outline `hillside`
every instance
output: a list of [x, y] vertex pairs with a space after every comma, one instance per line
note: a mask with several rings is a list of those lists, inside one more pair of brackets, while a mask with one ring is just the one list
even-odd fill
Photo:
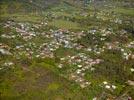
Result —
[[133, 0], [95, 0], [86, 5], [83, 0], [0, 0], [0, 100], [133, 100], [134, 98], [134, 28], [134, 11]]
[[[55, 6], [59, 4], [65, 3], [70, 5], [78, 7], [82, 7], [84, 1], [82, 0], [37, 0], [39, 1], [35, 0], [0, 0], [0, 6], [1, 10], [0, 13], [20, 13], [35, 12], [41, 12], [51, 7]], [[95, 0], [94, 3], [95, 6], [98, 7], [100, 6], [103, 7], [103, 5], [107, 4], [110, 5], [111, 1], [112, 1], [112, 5], [113, 4], [120, 6], [120, 5], [126, 7], [124, 6], [129, 7], [133, 7], [134, 5], [133, 0], [123, 0], [119, 1], [119, 0]]]
[[33, 0], [2, 0], [0, 1], [1, 13], [19, 13], [23, 12], [21, 13], [33, 12], [37, 12], [38, 11], [47, 9], [49, 6], [58, 4], [59, 2], [60, 4], [60, 0], [37, 0], [39, 1], [35, 0], [31, 1]]

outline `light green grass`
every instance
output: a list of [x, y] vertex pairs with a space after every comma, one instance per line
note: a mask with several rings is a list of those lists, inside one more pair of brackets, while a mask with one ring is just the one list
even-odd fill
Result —
[[132, 8], [116, 8], [112, 10], [118, 13], [124, 14], [125, 15], [134, 16], [134, 9]]
[[57, 83], [53, 83], [49, 84], [49, 85], [47, 89], [50, 90], [57, 90], [58, 89], [60, 85]]
[[51, 22], [48, 24], [59, 28], [68, 29], [78, 29], [79, 28], [78, 24], [70, 21], [60, 20], [55, 20]]
[[41, 22], [42, 17], [37, 15], [29, 14], [24, 15], [26, 14], [9, 14], [8, 13], [4, 14], [0, 15], [0, 16], [3, 20], [5, 18], [12, 19], [19, 22], [31, 22], [36, 23]]

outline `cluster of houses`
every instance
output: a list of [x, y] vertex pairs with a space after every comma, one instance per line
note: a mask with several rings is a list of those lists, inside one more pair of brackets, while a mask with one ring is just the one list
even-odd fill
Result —
[[14, 66], [14, 63], [12, 62], [6, 62], [1, 65], [0, 70], [2, 70], [10, 68], [14, 68], [13, 64]]
[[110, 83], [109, 83], [106, 81], [104, 81], [101, 85], [101, 86], [107, 88], [105, 89], [114, 90], [118, 87], [114, 85]]
[[85, 73], [86, 74], [85, 72], [89, 70], [91, 71], [91, 72], [95, 70], [95, 68], [93, 66], [102, 62], [104, 61], [100, 59], [93, 59], [85, 54], [86, 53], [79, 53], [73, 56], [69, 56], [69, 55], [66, 57], [60, 59], [61, 61], [58, 67], [60, 68], [64, 68], [64, 63], [67, 63], [71, 66], [75, 66], [75, 70], [72, 70], [72, 72], [70, 72], [69, 79], [73, 80], [77, 83], [83, 88], [84, 88], [90, 85], [91, 83], [92, 82], [88, 82], [85, 78], [84, 80]]
[[[19, 33], [18, 36], [22, 37], [24, 40], [29, 41], [27, 40], [31, 39], [37, 35], [35, 31], [35, 29], [37, 29], [41, 26], [36, 24], [37, 25], [33, 25], [29, 23], [16, 23], [11, 21], [7, 21], [9, 22], [5, 23], [5, 27], [9, 27], [16, 30], [17, 33]], [[12, 37], [15, 37], [13, 38], [17, 37], [13, 35]]]
[[0, 54], [5, 55], [12, 55], [12, 53], [10, 51], [10, 47], [8, 45], [1, 43], [0, 44]]
[[[2, 33], [1, 38], [13, 39], [18, 37], [22, 38], [25, 42], [20, 44], [16, 43], [16, 47], [12, 49], [16, 52], [12, 53], [10, 51], [10, 47], [7, 45], [0, 43], [0, 53], [4, 55], [13, 55], [19, 58], [23, 55], [25, 55], [30, 58], [36, 57], [39, 58], [44, 58], [48, 57], [53, 58], [55, 57], [54, 52], [56, 50], [62, 47], [70, 49], [72, 48], [77, 50], [81, 50], [87, 52], [91, 52], [98, 55], [108, 49], [109, 50], [120, 50], [123, 59], [129, 60], [130, 58], [134, 60], [134, 54], [131, 50], [127, 50], [130, 48], [134, 48], [134, 41], [130, 41], [129, 43], [125, 44], [122, 45], [124, 46], [120, 46], [120, 43], [117, 41], [111, 42], [107, 42], [106, 40], [109, 36], [114, 34], [113, 30], [112, 28], [104, 29], [93, 29], [86, 32], [82, 31], [78, 32], [74, 32], [67, 30], [61, 30], [63, 29], [56, 30], [50, 29], [49, 32], [41, 32], [41, 33], [35, 30], [40, 29], [40, 28], [42, 24], [37, 25], [39, 24], [21, 23], [17, 23], [10, 21], [6, 22], [4, 28], [10, 27], [11, 29], [15, 29], [17, 33], [15, 34], [11, 33], [3, 34]], [[86, 54], [87, 53], [78, 53], [78, 54], [72, 56], [72, 55], [63, 57], [65, 58], [60, 58], [60, 62], [58, 66], [60, 69], [64, 68], [64, 62], [68, 63], [71, 66], [76, 66], [74, 71], [73, 69], [73, 71], [69, 73], [69, 79], [73, 80], [77, 83], [83, 88], [84, 88], [91, 84], [92, 83], [88, 81], [84, 78], [85, 72], [90, 70], [91, 72], [95, 70], [97, 70], [92, 66], [99, 64], [104, 61], [101, 59], [94, 59]], [[93, 46], [85, 47], [78, 43], [77, 44], [77, 40], [87, 35], [87, 34], [91, 34], [95, 37], [92, 37], [94, 41], [91, 42], [97, 41], [97, 39], [100, 39], [98, 40], [104, 44], [100, 47], [99, 44]], [[44, 38], [44, 42], [40, 43], [36, 43], [36, 41], [32, 42], [31, 39], [38, 38], [38, 36], [41, 36], [41, 38]], [[117, 88], [115, 87], [117, 86], [111, 85], [107, 84], [109, 83], [104, 82], [104, 87], [108, 89], [112, 88], [113, 89]], [[13, 64], [9, 62], [9, 63], [4, 64], [7, 66], [11, 66]], [[98, 36], [100, 36], [100, 38], [95, 38], [98, 33], [102, 33]], [[134, 68], [130, 68], [131, 72], [134, 72]]]

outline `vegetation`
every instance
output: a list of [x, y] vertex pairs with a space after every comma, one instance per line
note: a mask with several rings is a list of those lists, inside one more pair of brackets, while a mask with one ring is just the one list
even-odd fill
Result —
[[77, 0], [77, 2], [74, 0], [6, 0], [0, 0], [0, 99], [3, 100], [126, 100], [129, 98], [134, 99], [134, 51], [134, 16], [132, 2], [131, 0], [104, 0], [96, 0], [92, 1], [88, 0]]

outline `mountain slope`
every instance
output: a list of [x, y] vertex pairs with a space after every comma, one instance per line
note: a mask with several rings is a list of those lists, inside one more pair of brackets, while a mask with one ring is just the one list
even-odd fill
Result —
[[52, 5], [56, 5], [56, 4], [60, 3], [60, 0], [0, 0], [0, 10], [1, 8], [0, 13], [4, 14], [2, 13], [17, 13], [26, 12], [24, 13], [30, 12], [34, 12], [44, 10], [50, 6]]

